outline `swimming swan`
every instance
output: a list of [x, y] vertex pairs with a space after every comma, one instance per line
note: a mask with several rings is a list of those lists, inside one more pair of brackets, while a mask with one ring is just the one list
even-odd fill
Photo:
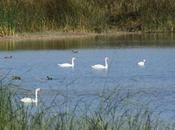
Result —
[[70, 63], [68, 63], [58, 64], [58, 66], [65, 68], [73, 67], [72, 68], [74, 67], [74, 62], [75, 58], [73, 56], [72, 61], [71, 65]]
[[137, 63], [139, 67], [140, 66], [144, 66], [146, 61], [147, 60], [143, 59], [144, 60]]
[[105, 57], [105, 65], [98, 64], [91, 66], [93, 69], [98, 69], [96, 70], [101, 69], [108, 69], [108, 62], [107, 62], [109, 58], [107, 57]]
[[38, 91], [40, 91], [40, 88], [37, 88], [35, 91], [35, 99], [30, 98], [26, 97], [21, 99], [20, 101], [24, 103], [37, 103], [38, 101]]

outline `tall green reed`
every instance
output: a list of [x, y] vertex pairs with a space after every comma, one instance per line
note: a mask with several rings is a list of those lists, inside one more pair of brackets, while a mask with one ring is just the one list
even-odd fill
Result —
[[19, 102], [19, 95], [11, 89], [13, 87], [5, 86], [1, 86], [0, 89], [0, 129], [3, 130], [51, 130], [49, 129], [58, 130], [118, 130], [152, 130], [157, 129], [161, 130], [168, 129], [172, 129], [174, 125], [169, 125], [154, 117], [154, 113], [150, 111], [144, 107], [141, 107], [137, 104], [132, 104], [132, 98], [134, 98], [137, 93], [124, 93], [119, 90], [115, 89], [110, 91], [111, 90], [106, 90], [102, 92], [98, 93], [94, 95], [98, 102], [93, 101], [86, 104], [83, 97], [75, 103], [72, 110], [66, 111], [57, 111], [63, 104], [60, 106], [44, 106], [44, 104], [40, 104], [39, 106], [32, 106], [31, 104], [27, 106]]
[[8, 35], [12, 35], [17, 32], [31, 32], [53, 30], [55, 31], [59, 30], [64, 31], [97, 32], [103, 32], [110, 29], [114, 29], [126, 31], [162, 32], [174, 32], [175, 22], [174, 23], [175, 0], [146, 0], [148, 1], [142, 0], [64, 0], [66, 1], [58, 0], [24, 0], [0, 0], [0, 36]]

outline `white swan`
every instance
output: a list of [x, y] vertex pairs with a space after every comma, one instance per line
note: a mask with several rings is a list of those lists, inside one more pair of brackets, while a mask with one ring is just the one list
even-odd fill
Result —
[[144, 60], [137, 63], [139, 67], [140, 66], [144, 66], [146, 61], [147, 60], [143, 59]]
[[105, 65], [98, 64], [91, 66], [93, 69], [98, 69], [96, 70], [104, 69], [108, 69], [108, 62], [107, 62], [109, 58], [107, 57], [105, 57]]
[[75, 58], [73, 56], [72, 61], [71, 65], [70, 63], [68, 63], [58, 64], [58, 66], [65, 68], [73, 67], [72, 68], [74, 67], [74, 62]]
[[40, 88], [36, 88], [38, 89], [35, 89], [35, 99], [30, 98], [26, 97], [21, 99], [20, 101], [24, 103], [37, 103], [38, 101], [38, 91], [40, 91]]

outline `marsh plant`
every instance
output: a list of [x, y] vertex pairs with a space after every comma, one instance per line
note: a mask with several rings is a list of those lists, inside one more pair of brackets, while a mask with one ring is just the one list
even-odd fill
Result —
[[72, 107], [68, 109], [67, 108], [63, 109], [67, 102], [67, 101], [60, 104], [59, 106], [53, 100], [51, 106], [47, 106], [41, 101], [40, 105], [38, 106], [31, 105], [27, 106], [19, 102], [19, 96], [11, 86], [1, 86], [0, 91], [0, 129], [3, 130], [162, 130], [166, 129], [168, 130], [173, 128], [173, 126], [169, 125], [155, 117], [154, 113], [153, 113], [147, 108], [132, 102], [133, 97], [136, 93], [133, 94], [120, 92], [120, 91], [116, 89], [112, 90], [105, 91], [95, 94], [93, 101], [86, 102], [85, 97], [81, 97], [75, 102], [68, 105]]
[[123, 31], [133, 31], [156, 32], [174, 32], [175, 22], [174, 23], [175, 0], [140, 0], [63, 0], [65, 1], [59, 0], [0, 0], [0, 35], [12, 35], [17, 32], [31, 32], [52, 30], [56, 31], [60, 31], [93, 32], [98, 32], [98, 33], [113, 29]]

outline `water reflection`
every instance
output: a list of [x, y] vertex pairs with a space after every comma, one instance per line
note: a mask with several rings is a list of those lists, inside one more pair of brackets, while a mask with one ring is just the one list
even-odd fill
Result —
[[[60, 49], [64, 49], [83, 48], [105, 48], [124, 47], [140, 47], [144, 46], [153, 47], [161, 47], [174, 46], [175, 44], [175, 38], [174, 34], [165, 34], [162, 33], [158, 34], [130, 34], [118, 36], [97, 36], [92, 38], [78, 39], [71, 39], [59, 40], [41, 41], [11, 41], [1, 42], [0, 45], [0, 50], [33, 50]], [[74, 50], [71, 52], [76, 53], [77, 53], [76, 49], [74, 52]]]

